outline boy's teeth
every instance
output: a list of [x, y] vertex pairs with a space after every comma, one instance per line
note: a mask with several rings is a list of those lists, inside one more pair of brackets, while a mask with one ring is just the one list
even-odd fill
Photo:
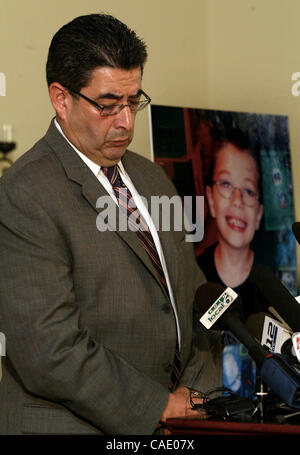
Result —
[[245, 223], [240, 220], [234, 218], [230, 218], [229, 220], [231, 224], [232, 224], [238, 227], [244, 227], [245, 225]]

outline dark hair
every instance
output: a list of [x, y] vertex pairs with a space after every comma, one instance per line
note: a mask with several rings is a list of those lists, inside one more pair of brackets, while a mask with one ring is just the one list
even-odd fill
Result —
[[212, 187], [214, 169], [216, 161], [218, 154], [227, 144], [231, 144], [235, 147], [242, 152], [246, 153], [253, 158], [257, 170], [258, 178], [258, 187], [260, 198], [262, 193], [261, 188], [261, 174], [260, 163], [258, 157], [258, 151], [253, 147], [250, 139], [247, 134], [241, 130], [236, 128], [232, 128], [223, 137], [216, 140], [213, 146], [212, 151], [212, 158], [209, 171], [205, 179], [205, 184]]
[[54, 36], [50, 44], [46, 68], [47, 84], [49, 85], [54, 82], [58, 82], [71, 90], [78, 91], [89, 83], [92, 71], [96, 68], [105, 66], [127, 70], [140, 66], [142, 71], [147, 58], [147, 52], [145, 43], [131, 30], [123, 23], [114, 17], [106, 14], [89, 14], [91, 15], [81, 16], [76, 18], [62, 27]]

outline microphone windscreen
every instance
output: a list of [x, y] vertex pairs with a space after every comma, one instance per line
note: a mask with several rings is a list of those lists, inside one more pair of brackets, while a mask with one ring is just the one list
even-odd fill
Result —
[[239, 313], [238, 309], [241, 304], [241, 300], [237, 293], [229, 287], [225, 288], [218, 283], [208, 282], [199, 287], [195, 295], [195, 302], [200, 316], [200, 322], [208, 329], [226, 330], [232, 333], [248, 350], [250, 356], [255, 360], [256, 364], [260, 367], [264, 360], [267, 352], [255, 338], [250, 333], [239, 317]]
[[259, 313], [253, 314], [249, 316], [245, 323], [246, 327], [253, 336], [260, 342], [261, 340], [262, 335], [264, 326], [264, 324], [266, 313], [260, 312]]
[[279, 315], [294, 332], [300, 331], [300, 305], [276, 276], [270, 268], [264, 265], [257, 265], [252, 269], [248, 279], [251, 283], [255, 285], [257, 289], [266, 301], [268, 308], [273, 307]]
[[[241, 299], [235, 291], [229, 287], [225, 288], [220, 283], [208, 282], [199, 287], [195, 295], [195, 301], [200, 323], [208, 329], [213, 328], [219, 330], [228, 330], [228, 318], [233, 314], [237, 315], [237, 308], [239, 308], [241, 304]], [[236, 321], [237, 324], [242, 321]]]
[[199, 287], [196, 292], [195, 297], [195, 302], [197, 306], [199, 311], [204, 314], [217, 299], [223, 293], [225, 288], [221, 284], [217, 283], [210, 282], [206, 282]]

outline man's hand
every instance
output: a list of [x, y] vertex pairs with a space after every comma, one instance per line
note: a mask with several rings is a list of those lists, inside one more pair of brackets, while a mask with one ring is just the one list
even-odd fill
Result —
[[[192, 410], [190, 399], [190, 390], [186, 387], [179, 387], [174, 393], [170, 393], [168, 401], [165, 409], [161, 417], [161, 422], [166, 422], [166, 419], [175, 417], [179, 417], [191, 415], [200, 415], [196, 410]], [[200, 399], [193, 400], [195, 404], [202, 403], [203, 400], [199, 398]]]

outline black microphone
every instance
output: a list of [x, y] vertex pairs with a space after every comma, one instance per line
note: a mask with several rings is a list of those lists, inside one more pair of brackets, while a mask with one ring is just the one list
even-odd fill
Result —
[[250, 315], [247, 319], [246, 318], [245, 325], [248, 331], [254, 336], [256, 340], [262, 344], [261, 341], [263, 330], [264, 330], [265, 318], [267, 315], [267, 313], [261, 312], [257, 313], [251, 314]]
[[200, 323], [209, 329], [213, 326], [219, 330], [227, 330], [233, 333], [236, 337], [247, 349], [250, 355], [255, 361], [258, 367], [262, 365], [268, 352], [257, 341], [246, 328], [240, 319], [238, 314], [239, 306], [241, 306], [241, 299], [231, 288], [227, 288], [224, 292], [224, 287], [218, 283], [207, 282], [198, 288], [195, 295], [195, 302], [201, 314]]
[[213, 327], [220, 330], [229, 330], [244, 345], [255, 362], [260, 372], [261, 379], [269, 386], [271, 390], [287, 404], [292, 407], [300, 408], [300, 376], [288, 363], [282, 355], [270, 353], [249, 333], [246, 327], [240, 320], [238, 316], [238, 307], [241, 303], [239, 296], [229, 287], [224, 290], [224, 287], [217, 283], [210, 283], [208, 282], [199, 287], [195, 295], [195, 302], [201, 314], [200, 323], [207, 329]]
[[292, 226], [292, 230], [295, 237], [299, 245], [300, 243], [300, 222], [294, 222]]
[[293, 334], [293, 332], [285, 327], [277, 320], [264, 313], [251, 314], [245, 324], [250, 333], [265, 347], [267, 351], [282, 354], [286, 357], [290, 365], [294, 367], [299, 373], [300, 367], [300, 362], [298, 359], [297, 353], [295, 349], [293, 340], [298, 334]]
[[257, 299], [260, 295], [262, 296], [268, 311], [274, 314], [273, 309], [275, 309], [276, 315], [282, 318], [285, 323], [290, 327], [293, 332], [300, 332], [300, 305], [276, 276], [272, 270], [268, 267], [263, 265], [256, 265], [251, 271], [248, 279], [256, 288], [258, 292]]

